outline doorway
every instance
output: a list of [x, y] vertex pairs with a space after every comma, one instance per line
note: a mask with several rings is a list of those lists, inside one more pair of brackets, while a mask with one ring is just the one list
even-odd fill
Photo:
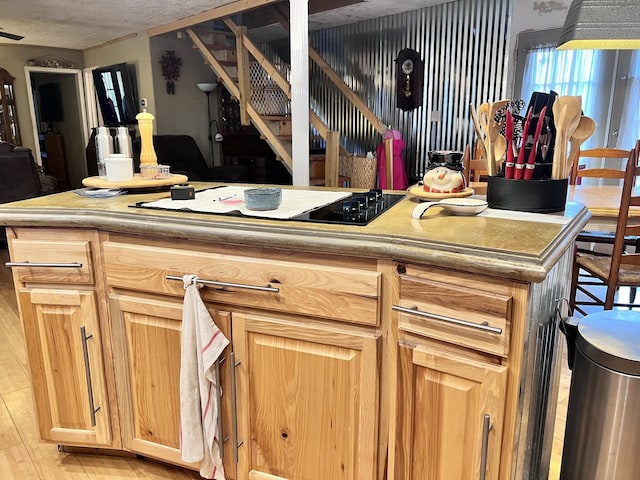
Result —
[[25, 71], [27, 90], [32, 93], [28, 96], [34, 139], [34, 157], [37, 163], [43, 167], [46, 173], [57, 177], [59, 190], [64, 190], [81, 187], [83, 178], [87, 177], [85, 150], [88, 140], [87, 118], [83, 82], [83, 71], [78, 69], [36, 67], [26, 66]]

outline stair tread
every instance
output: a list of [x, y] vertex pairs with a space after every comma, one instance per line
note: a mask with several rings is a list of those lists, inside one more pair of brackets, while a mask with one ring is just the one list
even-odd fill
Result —
[[[275, 137], [281, 140], [289, 141], [289, 143], [292, 139], [292, 135], [282, 135], [276, 134]], [[259, 137], [263, 140], [265, 140], [267, 138], [263, 135], [262, 135]]]

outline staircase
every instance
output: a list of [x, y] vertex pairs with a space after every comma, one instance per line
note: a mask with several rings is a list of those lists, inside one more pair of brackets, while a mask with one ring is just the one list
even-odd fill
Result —
[[[291, 86], [288, 82], [286, 67], [282, 65], [274, 65], [248, 37], [247, 28], [236, 24], [231, 17], [215, 20], [214, 27], [205, 29], [196, 25], [185, 30], [191, 41], [233, 97], [237, 98], [240, 106], [240, 124], [254, 126], [290, 173], [293, 169], [292, 154], [291, 119], [287, 114], [289, 110]], [[340, 133], [332, 130], [310, 108], [309, 117], [311, 125], [318, 134], [311, 139], [321, 139], [326, 146], [324, 154], [310, 154], [310, 185], [345, 186], [346, 179], [339, 176], [339, 156], [349, 154], [340, 144]], [[383, 135], [385, 126], [314, 50], [310, 49], [310, 59], [318, 63], [328, 76], [375, 127]]]

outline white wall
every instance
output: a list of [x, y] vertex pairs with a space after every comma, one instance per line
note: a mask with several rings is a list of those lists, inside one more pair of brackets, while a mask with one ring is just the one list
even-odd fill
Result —
[[[216, 83], [216, 77], [197, 49], [193, 48], [190, 38], [184, 34], [179, 37], [176, 32], [150, 38], [150, 51], [155, 97], [155, 104], [156, 130], [156, 134], [185, 134], [190, 135], [194, 138], [207, 163], [209, 159], [207, 96], [197, 88], [197, 83]], [[173, 50], [176, 56], [181, 59], [180, 76], [175, 83], [175, 95], [166, 94], [166, 81], [162, 75], [160, 60], [167, 50]], [[218, 89], [211, 94], [211, 118], [218, 120]], [[219, 144], [214, 144], [214, 160], [218, 161], [222, 158]]]

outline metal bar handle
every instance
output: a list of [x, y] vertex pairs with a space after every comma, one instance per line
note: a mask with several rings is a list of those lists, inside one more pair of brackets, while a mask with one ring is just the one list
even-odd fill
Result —
[[218, 360], [215, 364], [216, 379], [217, 383], [216, 392], [216, 398], [218, 415], [217, 416], [217, 425], [218, 437], [220, 444], [220, 455], [221, 459], [224, 459], [224, 449], [223, 445], [224, 441], [224, 435], [222, 418], [223, 414], [222, 409], [222, 400], [221, 402], [222, 394], [220, 368], [222, 361]]
[[[265, 286], [260, 286], [244, 284], [240, 284], [227, 282], [214, 281], [197, 279], [196, 283], [213, 286], [225, 287], [229, 287], [243, 289], [262, 291], [269, 292], [278, 293], [279, 289], [268, 284]], [[167, 274], [166, 279], [173, 280], [178, 280], [182, 281], [183, 277], [168, 275]]]
[[393, 304], [392, 309], [398, 311], [409, 314], [416, 315], [456, 325], [479, 330], [489, 333], [498, 334], [502, 334], [502, 328], [489, 326], [488, 322], [476, 323], [445, 316], [420, 311], [416, 306], [409, 308]]
[[6, 262], [4, 266], [11, 267], [36, 267], [59, 268], [82, 268], [83, 264], [78, 262], [62, 263], [42, 263], [25, 261], [23, 262]]
[[238, 421], [236, 399], [237, 401], [236, 382], [236, 376], [235, 369], [240, 363], [236, 363], [235, 354], [233, 351], [229, 353], [231, 362], [230, 371], [232, 395], [232, 426], [234, 446], [234, 462], [238, 464], [238, 449], [243, 444], [242, 440], [238, 441]]
[[91, 421], [91, 425], [95, 427], [96, 425], [96, 413], [101, 407], [99, 406], [95, 409], [94, 401], [92, 384], [87, 341], [93, 335], [86, 335], [86, 330], [85, 326], [80, 326], [81, 336], [81, 340], [82, 344], [86, 378], [88, 395], [89, 406]]
[[484, 414], [483, 419], [483, 425], [482, 442], [481, 453], [480, 476], [479, 475], [480, 480], [485, 480], [486, 476], [489, 438], [489, 434], [493, 427], [491, 423], [489, 414]]

